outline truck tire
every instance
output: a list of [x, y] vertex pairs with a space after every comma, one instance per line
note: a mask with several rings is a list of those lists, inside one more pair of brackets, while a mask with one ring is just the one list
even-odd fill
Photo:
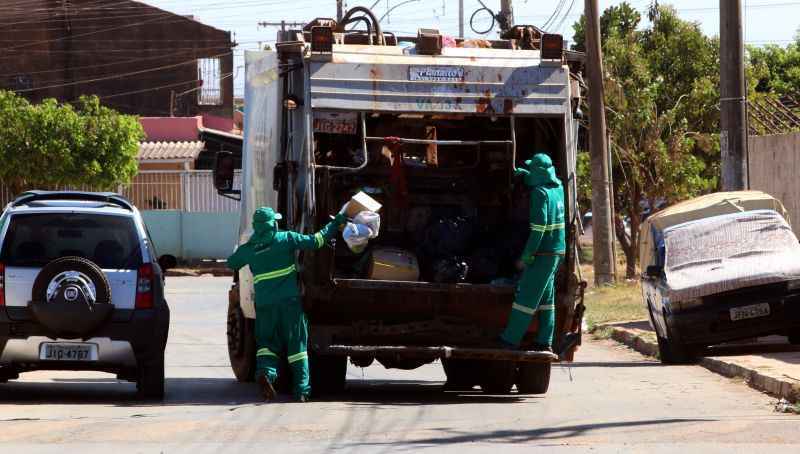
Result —
[[477, 375], [481, 369], [480, 364], [476, 361], [471, 360], [447, 359], [442, 359], [442, 364], [447, 380], [445, 386], [445, 390], [452, 391], [468, 391], [481, 383], [481, 378]]
[[155, 400], [160, 401], [164, 399], [165, 393], [165, 376], [164, 355], [162, 351], [160, 357], [150, 362], [139, 365], [138, 370], [137, 389], [139, 399], [146, 400]]
[[347, 356], [340, 356], [320, 355], [312, 352], [309, 359], [310, 375], [310, 379], [312, 394], [316, 397], [327, 395], [340, 393], [344, 391], [346, 386], [347, 360]]
[[502, 394], [500, 395], [510, 394], [516, 378], [516, 364], [512, 361], [504, 361], [493, 360], [484, 362], [483, 375], [480, 385], [483, 392], [490, 394]]
[[518, 392], [522, 394], [546, 394], [549, 388], [552, 363], [536, 363], [524, 362], [519, 364], [516, 383]]
[[787, 335], [789, 343], [793, 345], [797, 345], [800, 344], [800, 328], [795, 328], [788, 331]]
[[255, 381], [256, 359], [255, 326], [255, 321], [245, 317], [238, 302], [234, 301], [229, 301], [227, 327], [227, 339], [230, 363], [237, 380], [241, 382], [251, 382]]

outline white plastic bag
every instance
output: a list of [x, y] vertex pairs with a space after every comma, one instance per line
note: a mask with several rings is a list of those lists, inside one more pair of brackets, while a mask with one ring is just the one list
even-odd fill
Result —
[[362, 211], [352, 220], [354, 224], [366, 226], [370, 230], [369, 239], [373, 239], [377, 237], [379, 233], [380, 229], [380, 215], [374, 212], [368, 211]]
[[361, 224], [357, 224], [350, 222], [348, 222], [345, 227], [342, 234], [345, 242], [350, 250], [355, 253], [361, 253], [367, 246], [370, 238], [371, 232], [368, 226]]

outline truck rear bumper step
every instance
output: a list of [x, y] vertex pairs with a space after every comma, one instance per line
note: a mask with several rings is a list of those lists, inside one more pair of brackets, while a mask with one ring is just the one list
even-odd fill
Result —
[[352, 355], [391, 356], [397, 355], [410, 358], [443, 359], [468, 359], [491, 360], [504, 360], [522, 362], [555, 362], [559, 360], [556, 354], [549, 352], [484, 348], [437, 346], [422, 347], [418, 346], [408, 346], [384, 345], [380, 346], [362, 345], [332, 345], [325, 347], [317, 347], [313, 350], [321, 354], [341, 356]]

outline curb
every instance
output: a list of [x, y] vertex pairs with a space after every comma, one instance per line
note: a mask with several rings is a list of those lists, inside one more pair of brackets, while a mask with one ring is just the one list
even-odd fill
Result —
[[211, 268], [205, 269], [201, 268], [197, 269], [179, 268], [177, 269], [170, 269], [164, 274], [168, 277], [203, 277], [207, 276], [222, 277], [229, 277], [233, 275], [232, 270], [221, 268]]
[[[776, 397], [785, 399], [792, 403], [798, 402], [800, 398], [800, 382], [788, 380], [778, 372], [765, 372], [750, 368], [718, 358], [704, 357], [699, 360], [697, 364], [713, 372], [729, 378], [739, 378], [744, 379], [745, 383], [752, 388], [766, 393]], [[643, 337], [637, 331], [606, 324], [597, 326], [591, 330], [592, 335], [603, 331], [607, 332], [613, 341], [623, 344], [644, 355], [656, 358], [658, 357], [658, 348], [657, 343]]]

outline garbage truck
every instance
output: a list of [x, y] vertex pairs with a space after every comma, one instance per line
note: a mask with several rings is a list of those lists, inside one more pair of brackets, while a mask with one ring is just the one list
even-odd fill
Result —
[[[304, 306], [309, 322], [309, 348], [312, 390], [317, 393], [340, 392], [345, 386], [348, 361], [363, 368], [376, 361], [387, 368], [413, 369], [439, 360], [451, 386], [497, 393], [547, 393], [552, 362], [571, 361], [580, 342], [584, 282], [579, 278], [576, 243], [580, 221], [576, 198], [576, 157], [580, 111], [582, 55], [565, 50], [562, 36], [545, 34], [534, 26], [513, 26], [497, 40], [467, 40], [448, 37], [433, 29], [420, 29], [415, 37], [384, 32], [368, 8], [352, 8], [341, 22], [318, 18], [301, 29], [284, 32], [272, 51], [247, 52], [243, 154], [218, 153], [214, 173], [218, 193], [241, 200], [239, 243], [251, 236], [251, 215], [260, 206], [274, 206], [283, 216], [281, 228], [310, 233], [322, 227], [354, 194], [361, 193], [379, 204], [380, 232], [366, 248], [350, 249], [341, 236], [320, 251], [299, 253], [297, 260]], [[553, 353], [529, 350], [538, 325], [534, 321], [519, 350], [499, 349], [494, 343], [509, 317], [520, 267], [519, 259], [529, 232], [529, 192], [513, 172], [536, 152], [548, 152], [565, 187], [568, 250], [556, 280], [556, 329]], [[238, 380], [252, 381], [255, 367], [253, 280], [247, 267], [236, 274], [229, 295], [227, 333], [231, 365]], [[350, 24], [367, 25], [353, 31]]]

